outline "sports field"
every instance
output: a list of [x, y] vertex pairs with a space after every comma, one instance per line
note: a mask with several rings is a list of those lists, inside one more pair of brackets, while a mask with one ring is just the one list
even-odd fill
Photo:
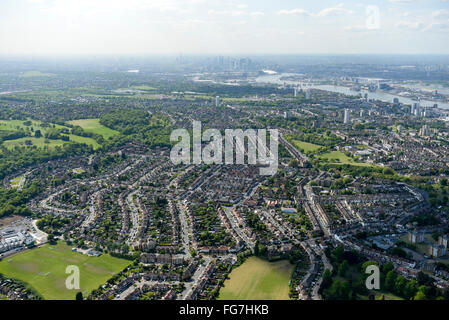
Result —
[[347, 164], [355, 166], [372, 166], [372, 165], [368, 163], [356, 162], [345, 154], [339, 151], [332, 151], [319, 155], [319, 158], [323, 159], [327, 159], [331, 164]]
[[269, 262], [256, 257], [249, 257], [243, 264], [232, 271], [229, 278], [225, 281], [224, 286], [220, 291], [219, 300], [289, 300], [289, 283], [294, 267], [290, 262], [286, 260], [274, 262]]
[[294, 146], [299, 149], [304, 151], [305, 152], [312, 152], [317, 150], [322, 146], [314, 144], [297, 140], [291, 140]]
[[99, 119], [82, 119], [78, 120], [74, 120], [67, 123], [69, 123], [73, 125], [79, 126], [84, 129], [84, 131], [102, 135], [104, 139], [107, 139], [112, 136], [119, 134], [119, 132], [115, 130], [111, 129], [100, 124]]
[[[72, 247], [70, 247], [63, 242], [58, 242], [58, 245], [45, 245], [39, 248], [28, 250], [13, 256], [7, 257], [0, 261], [0, 273], [4, 274], [5, 276], [21, 280], [27, 283], [46, 299], [51, 300], [70, 300], [74, 299], [77, 292], [82, 290], [84, 298], [94, 289], [96, 289], [113, 275], [119, 272], [132, 262], [114, 257], [104, 254], [99, 257], [92, 257], [79, 253], [71, 251]], [[66, 269], [68, 265], [77, 265], [80, 271], [80, 290], [68, 290], [65, 285], [66, 278], [70, 275], [65, 273]]]

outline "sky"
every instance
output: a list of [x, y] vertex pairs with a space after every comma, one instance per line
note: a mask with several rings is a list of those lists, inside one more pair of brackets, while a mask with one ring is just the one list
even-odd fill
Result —
[[24, 54], [28, 55], [65, 54], [198, 54], [402, 54], [449, 54], [449, 0], [373, 0], [369, 1], [293, 0], [0, 0], [0, 54]]

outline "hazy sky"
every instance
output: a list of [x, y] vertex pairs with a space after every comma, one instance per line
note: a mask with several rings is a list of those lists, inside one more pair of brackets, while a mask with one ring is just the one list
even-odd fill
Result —
[[449, 54], [449, 0], [373, 0], [369, 1], [293, 0], [95, 0], [0, 0], [0, 54], [24, 53], [29, 54], [85, 54], [198, 53], [212, 54], [291, 53], [422, 53]]

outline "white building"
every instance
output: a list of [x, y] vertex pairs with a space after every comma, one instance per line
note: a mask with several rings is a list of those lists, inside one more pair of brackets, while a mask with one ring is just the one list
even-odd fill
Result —
[[346, 108], [344, 112], [344, 124], [350, 124], [351, 120], [350, 119], [350, 113], [349, 109]]
[[445, 255], [446, 254], [446, 250], [443, 245], [432, 244], [429, 248], [429, 255], [437, 258]]
[[424, 242], [424, 234], [420, 232], [412, 231], [408, 233], [408, 238], [409, 242], [413, 244], [417, 243], [421, 243]]
[[447, 235], [441, 235], [443, 236], [439, 236], [438, 243], [438, 244], [442, 246], [446, 249], [447, 249], [448, 245], [449, 236]]
[[429, 129], [427, 125], [426, 125], [422, 126], [422, 127], [419, 132], [420, 136], [428, 136], [429, 134]]
[[34, 240], [32, 236], [26, 232], [25, 233], [19, 232], [10, 232], [6, 233], [3, 233], [0, 238], [0, 253], [15, 249], [22, 246], [31, 244]]

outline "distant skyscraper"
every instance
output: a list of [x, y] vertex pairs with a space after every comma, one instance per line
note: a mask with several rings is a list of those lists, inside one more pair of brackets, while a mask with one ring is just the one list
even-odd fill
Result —
[[428, 136], [429, 134], [429, 129], [427, 125], [425, 125], [420, 129], [419, 134], [422, 136]]
[[346, 108], [344, 112], [344, 124], [349, 124], [350, 122], [350, 110]]
[[297, 97], [297, 89], [295, 86], [294, 91], [294, 97]]
[[305, 98], [308, 99], [312, 98], [311, 97], [311, 94], [310, 89], [307, 89], [305, 94]]
[[418, 103], [414, 103], [412, 107], [411, 113], [416, 116], [419, 116], [420, 114], [420, 110], [419, 101]]
[[219, 107], [220, 103], [220, 97], [218, 96], [216, 96], [215, 102], [215, 106], [218, 107]]

